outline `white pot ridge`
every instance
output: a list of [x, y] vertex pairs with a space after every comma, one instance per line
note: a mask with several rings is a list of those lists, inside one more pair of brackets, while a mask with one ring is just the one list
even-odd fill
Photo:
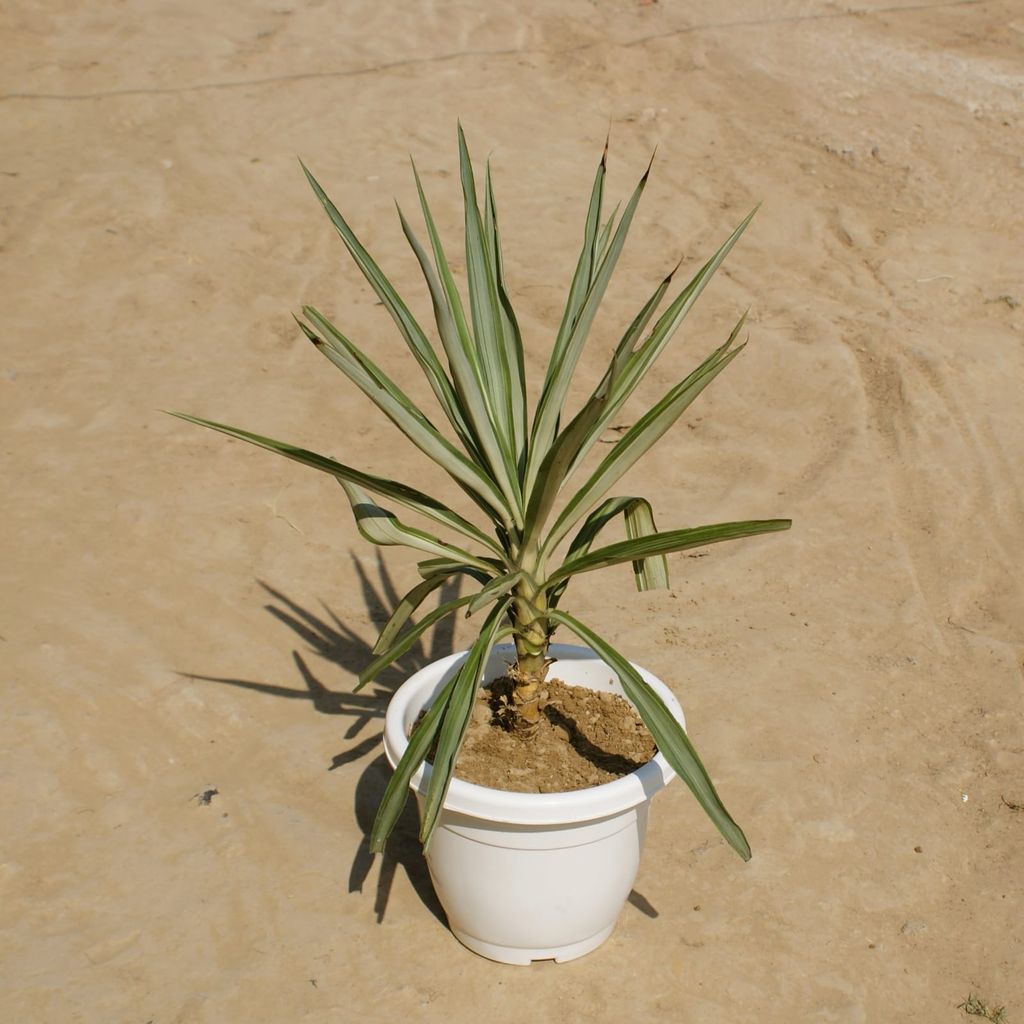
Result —
[[[565, 793], [539, 794], [498, 791], [453, 778], [426, 858], [434, 884], [455, 936], [470, 949], [493, 960], [513, 964], [552, 959], [562, 963], [592, 951], [609, 936], [636, 877], [647, 826], [650, 799], [676, 776], [660, 753], [632, 774], [596, 787]], [[462, 651], [424, 667], [398, 689], [387, 710], [384, 739], [386, 755], [394, 768], [406, 748], [408, 730], [456, 671], [466, 654]], [[588, 648], [554, 644], [549, 653], [557, 661], [551, 672], [566, 683], [624, 695], [614, 672]], [[639, 666], [634, 666], [684, 727], [684, 714], [677, 700], [665, 684]], [[500, 675], [515, 658], [514, 646], [496, 646], [483, 674], [486, 681]], [[421, 802], [427, 791], [431, 767], [423, 764], [410, 783]]]

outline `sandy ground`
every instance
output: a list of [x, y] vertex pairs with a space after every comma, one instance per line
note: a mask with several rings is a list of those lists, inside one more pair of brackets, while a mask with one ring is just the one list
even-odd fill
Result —
[[[1021, 259], [1024, 11], [1019, 3], [733, 2], [308, 2], [7, 3], [0, 33], [0, 179], [4, 316], [0, 384], [3, 436], [1, 818], [0, 1015], [9, 1022], [577, 1021], [944, 1022], [970, 993], [1024, 1021], [1022, 627], [1024, 288]], [[659, 798], [634, 898], [603, 949], [574, 965], [502, 968], [466, 953], [441, 924], [409, 820], [386, 858], [370, 859], [363, 838], [386, 777], [378, 736], [389, 691], [414, 667], [465, 642], [465, 627], [436, 635], [370, 694], [350, 695], [388, 594], [414, 579], [411, 561], [393, 548], [381, 560], [359, 540], [332, 481], [160, 414], [177, 408], [246, 425], [424, 485], [437, 476], [299, 336], [288, 314], [306, 300], [325, 308], [417, 395], [425, 394], [398, 336], [347, 258], [299, 174], [297, 154], [311, 165], [420, 313], [429, 309], [391, 204], [415, 202], [406, 154], [414, 153], [446, 234], [457, 242], [456, 117], [478, 156], [493, 156], [509, 271], [537, 379], [572, 268], [590, 178], [611, 125], [610, 193], [626, 194], [657, 144], [656, 170], [581, 376], [588, 384], [649, 286], [681, 256], [695, 268], [758, 199], [763, 210], [642, 395], [651, 398], [723, 338], [741, 309], [752, 306], [750, 347], [620, 490], [651, 495], [663, 526], [792, 515], [793, 532], [673, 558], [674, 592], [636, 596], [626, 568], [576, 592], [576, 608], [680, 694], [697, 744], [756, 852], [747, 866], [730, 853], [680, 784]]]

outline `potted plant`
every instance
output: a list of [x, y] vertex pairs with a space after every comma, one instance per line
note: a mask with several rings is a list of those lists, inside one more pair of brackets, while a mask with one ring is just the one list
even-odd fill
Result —
[[[635, 877], [651, 795], [678, 773], [728, 842], [745, 860], [751, 855], [746, 839], [725, 808], [685, 731], [682, 711], [669, 688], [619, 653], [606, 638], [565, 609], [568, 584], [584, 573], [630, 561], [639, 591], [668, 586], [666, 554], [787, 528], [790, 520], [743, 521], [660, 531], [645, 497], [609, 495], [617, 481], [667, 432], [688, 406], [744, 347], [736, 342], [745, 314], [724, 343], [621, 433], [603, 456], [584, 467], [585, 458], [665, 347], [754, 214], [753, 210], [655, 320], [675, 272], [660, 282], [624, 333], [600, 381], [571, 417], [565, 409], [575, 369], [648, 179], [649, 166], [618, 217], [601, 218], [607, 145], [592, 187], [582, 246], [535, 410], [528, 416], [522, 339], [506, 286], [490, 166], [480, 198], [461, 125], [458, 132], [469, 306], [463, 304], [414, 165], [413, 169], [430, 250], [422, 244], [399, 209], [402, 229], [421, 267], [432, 301], [442, 356], [316, 180], [302, 165], [310, 184], [357, 265], [393, 319], [437, 399], [447, 427], [439, 429], [374, 362], [319, 311], [306, 305], [299, 325], [309, 341], [371, 399], [411, 442], [443, 469], [479, 510], [482, 526], [413, 487], [245, 430], [184, 414], [180, 417], [246, 441], [336, 477], [349, 499], [359, 532], [375, 545], [404, 545], [429, 556], [417, 564], [422, 580], [403, 597], [383, 629], [358, 685], [363, 687], [445, 615], [480, 613], [481, 627], [470, 648], [426, 667], [401, 686], [388, 709], [384, 746], [395, 769], [376, 816], [370, 846], [381, 849], [413, 788], [421, 802], [421, 837], [439, 896], [460, 941], [486, 956], [512, 963], [579, 957], [607, 938]], [[511, 680], [502, 714], [505, 725], [527, 746], [541, 721], [548, 668], [555, 662], [566, 683], [624, 694], [658, 745], [655, 758], [621, 779], [572, 793], [506, 793], [453, 778], [480, 684], [500, 674]], [[412, 625], [410, 619], [431, 593], [457, 574], [469, 578], [479, 589], [445, 602]], [[603, 529], [621, 515], [627, 539], [598, 542]], [[552, 645], [552, 636], [562, 626], [587, 646]], [[386, 505], [410, 511], [430, 526], [406, 524]]]

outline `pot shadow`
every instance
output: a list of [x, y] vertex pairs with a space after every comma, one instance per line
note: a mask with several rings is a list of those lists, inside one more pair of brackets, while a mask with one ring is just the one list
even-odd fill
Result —
[[[331, 690], [320, 681], [310, 664], [310, 655], [322, 659], [356, 676], [371, 659], [373, 644], [340, 620], [322, 600], [318, 612], [307, 609], [261, 579], [256, 581], [271, 599], [263, 609], [306, 644], [305, 656], [294, 648], [291, 652], [302, 686], [298, 687], [244, 679], [180, 672], [183, 678], [225, 685], [285, 699], [307, 700], [319, 714], [348, 716], [352, 719], [343, 737], [356, 742], [332, 757], [328, 772], [362, 761], [380, 747], [383, 731], [360, 737], [370, 727], [383, 720], [393, 692], [414, 672], [454, 651], [454, 617], [445, 618], [424, 636], [431, 637], [428, 649], [421, 640], [377, 677], [370, 692], [348, 693]], [[410, 796], [381, 856], [377, 880], [374, 907], [377, 923], [383, 922], [396, 874], [401, 867], [423, 905], [447, 928], [447, 919], [434, 891], [419, 839], [419, 815], [415, 800]], [[369, 839], [376, 811], [392, 772], [383, 753], [364, 766], [356, 785], [354, 803], [355, 816], [363, 835], [349, 870], [348, 891], [362, 893], [378, 856], [370, 851]], [[378, 552], [374, 582], [360, 558], [350, 555], [359, 580], [368, 623], [379, 629], [401, 597], [383, 560]], [[634, 889], [627, 902], [649, 919], [660, 915], [647, 899]], [[460, 576], [440, 587], [438, 605], [454, 599], [460, 595]]]
[[[318, 611], [309, 610], [262, 580], [256, 581], [271, 599], [263, 610], [288, 627], [306, 646], [305, 653], [293, 648], [292, 657], [303, 686], [286, 686], [267, 682], [186, 672], [177, 673], [186, 679], [221, 684], [280, 698], [307, 700], [319, 714], [348, 716], [352, 719], [343, 738], [357, 741], [334, 756], [326, 770], [332, 771], [363, 760], [380, 746], [384, 733], [379, 730], [363, 736], [367, 729], [382, 721], [393, 693], [413, 672], [453, 652], [454, 620], [446, 617], [431, 632], [429, 649], [421, 640], [377, 677], [370, 692], [347, 693], [331, 690], [322, 683], [310, 664], [311, 656], [323, 659], [356, 676], [372, 658], [373, 644], [337, 617], [322, 600]], [[419, 813], [411, 794], [380, 858], [374, 908], [378, 924], [383, 922], [396, 872], [401, 866], [422, 903], [444, 926], [448, 922], [434, 891], [419, 840]], [[377, 808], [392, 771], [382, 753], [365, 765], [355, 788], [355, 816], [363, 835], [349, 871], [348, 892], [361, 892], [378, 856], [370, 851], [369, 838]], [[401, 597], [379, 552], [374, 580], [367, 571], [363, 561], [352, 555], [369, 621], [379, 629]], [[438, 604], [458, 598], [461, 580], [457, 577], [440, 587]]]

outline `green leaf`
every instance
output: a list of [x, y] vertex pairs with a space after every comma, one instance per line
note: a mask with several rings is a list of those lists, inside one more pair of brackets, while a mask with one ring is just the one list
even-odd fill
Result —
[[[635, 371], [639, 380], [682, 323], [705, 288], [748, 226], [760, 207], [758, 203], [741, 222], [714, 254], [699, 270], [661, 316], [651, 334], [636, 354], [641, 368]], [[631, 381], [633, 370], [627, 376], [627, 381]]]
[[469, 594], [446, 602], [431, 611], [399, 637], [389, 648], [369, 662], [360, 673], [358, 685], [353, 689], [357, 692], [397, 659], [409, 651], [423, 634], [439, 621], [455, 612], [470, 602], [475, 595]]
[[409, 590], [398, 602], [392, 614], [382, 629], [372, 651], [374, 655], [381, 654], [391, 646], [399, 632], [414, 612], [431, 593], [445, 584], [455, 573], [465, 573], [483, 584], [490, 580], [487, 575], [471, 566], [444, 559], [445, 569], [427, 578]]
[[726, 541], [790, 529], [792, 520], [787, 519], [730, 522], [656, 533], [643, 537], [623, 541], [570, 557], [546, 580], [544, 587], [549, 588], [578, 574], [623, 563]]
[[[642, 539], [657, 534], [652, 507], [646, 499], [636, 498], [624, 504], [623, 511], [627, 537], [634, 540]], [[638, 591], [648, 591], [656, 589], [665, 589], [669, 587], [668, 565], [664, 556], [655, 556], [632, 561]]]
[[520, 328], [511, 304], [505, 279], [503, 258], [489, 161], [486, 168], [485, 209], [485, 221], [489, 255], [495, 276], [497, 294], [501, 307], [502, 335], [510, 377], [510, 397], [512, 416], [514, 451], [521, 474], [525, 470], [527, 431], [526, 393], [524, 351]]
[[600, 389], [606, 387], [606, 381], [614, 381], [600, 415], [592, 424], [586, 437], [581, 440], [572, 464], [567, 469], [566, 476], [570, 476], [578, 467], [589, 450], [597, 440], [628, 395], [622, 385], [622, 376], [631, 360], [636, 342], [662, 299], [670, 284], [675, 270], [665, 277], [634, 319], [616, 349], [608, 370], [591, 397], [595, 397]]
[[435, 558], [423, 560], [417, 563], [417, 569], [422, 577], [425, 579], [441, 574], [448, 574], [456, 572], [463, 563], [456, 559], [444, 558]]
[[424, 332], [394, 288], [363, 246], [344, 218], [305, 165], [300, 161], [304, 173], [313, 190], [355, 262], [395, 322], [407, 345], [421, 367], [446, 416], [460, 435], [465, 429], [465, 423], [451, 384]]
[[[578, 315], [567, 330], [565, 318], [556, 340], [538, 404], [531, 437], [531, 452], [527, 475], [526, 494], [531, 495], [536, 475], [556, 433], [564, 402], [577, 363], [590, 328], [625, 242], [635, 211], [647, 182], [650, 171], [650, 165], [630, 198], [609, 245], [608, 251], [587, 291]], [[588, 238], [584, 244], [594, 245], [588, 216]]]
[[607, 254], [612, 232], [621, 203], [617, 203], [599, 235], [594, 248], [595, 256], [591, 267], [590, 282], [596, 275], [597, 271]]
[[[624, 517], [628, 539], [640, 539], [657, 533], [651, 504], [642, 497], [624, 496], [609, 498], [589, 515], [568, 549], [567, 560], [586, 555], [598, 533], [611, 521], [620, 514]], [[664, 554], [634, 561], [633, 566], [638, 591], [668, 588], [669, 584], [667, 561]], [[563, 580], [553, 598], [553, 603], [557, 603], [568, 580]]]
[[394, 514], [375, 503], [366, 491], [352, 482], [340, 480], [341, 485], [349, 499], [359, 532], [367, 541], [382, 546], [405, 546], [464, 563], [486, 572], [490, 569], [489, 564], [466, 550], [444, 542], [432, 535], [404, 524]]
[[679, 267], [678, 263], [662, 280], [632, 322], [618, 345], [614, 354], [612, 364], [616, 377], [620, 376], [631, 360], [638, 339], [666, 293]]
[[618, 676], [624, 692], [651, 733], [661, 753], [675, 772], [686, 784], [725, 839], [745, 861], [751, 858], [751, 850], [743, 832], [727, 811], [688, 736], [653, 688], [645, 681], [630, 663], [595, 632], [568, 614], [555, 609], [549, 613], [553, 620], [567, 627], [596, 652]]
[[484, 468], [461, 453], [439, 433], [407, 396], [328, 320], [314, 308], [306, 306], [303, 310], [309, 321], [323, 333], [321, 337], [311, 332], [307, 335], [323, 355], [349, 377], [421, 451], [438, 464], [473, 496], [477, 498], [482, 507], [500, 521], [508, 519], [509, 511], [505, 501], [493, 478], [487, 474]]
[[430, 751], [455, 687], [458, 676], [454, 676], [445, 686], [413, 730], [407, 748], [391, 776], [378, 809], [370, 837], [370, 850], [375, 853], [383, 850], [386, 841], [400, 817], [408, 798], [411, 780]]
[[476, 379], [457, 326], [450, 297], [441, 283], [427, 254], [399, 206], [398, 212], [403, 232], [417, 259], [430, 293], [436, 324], [455, 384], [456, 401], [465, 423], [464, 444], [469, 452], [487, 464], [493, 476], [497, 479], [502, 471], [503, 461]]
[[[472, 337], [466, 318], [463, 304], [440, 239], [415, 162], [411, 163], [422, 214], [430, 240], [438, 275], [443, 289], [455, 332], [454, 338], [458, 340], [464, 356], [468, 359], [475, 355]], [[453, 355], [449, 352], [449, 360]]]
[[508, 603], [507, 597], [492, 608], [458, 673], [453, 691], [444, 714], [423, 809], [420, 836], [426, 850], [433, 834], [454, 772], [455, 762], [462, 745], [471, 716], [476, 690], [482, 680], [482, 675], [499, 629], [501, 617]]
[[501, 548], [487, 534], [439, 501], [409, 486], [359, 471], [335, 460], [298, 447], [221, 423], [178, 412], [168, 413], [183, 420], [218, 431], [230, 437], [245, 441], [330, 475], [341, 481], [351, 482], [392, 500], [411, 510], [482, 544], [495, 553], [502, 554]]
[[[616, 384], [604, 415], [594, 428], [571, 471], [576, 467], [635, 389], [667, 345], [715, 273], [745, 230], [757, 211], [757, 206], [744, 219], [712, 257], [703, 266], [661, 316], [649, 336], [639, 348], [634, 350], [636, 341], [671, 281], [675, 271], [664, 280], [621, 341], [613, 358], [613, 362]], [[745, 320], [745, 313], [734, 329], [729, 344], [735, 339]]]
[[509, 398], [509, 373], [504, 346], [499, 342], [500, 312], [494, 274], [487, 257], [487, 242], [477, 202], [474, 174], [463, 130], [459, 124], [458, 139], [465, 217], [465, 245], [473, 332], [483, 377], [491, 385], [487, 397], [493, 421], [503, 443], [510, 447], [511, 421]]
[[477, 203], [474, 174], [463, 131], [460, 124], [458, 131], [460, 170], [464, 198], [465, 220], [465, 243], [473, 332], [482, 377], [487, 386], [483, 392], [505, 464], [506, 475], [512, 483], [518, 509], [521, 515], [522, 510], [513, 422], [511, 369], [508, 361], [509, 351], [504, 336], [504, 325], [497, 287], [497, 272], [488, 259], [488, 243]]
[[601, 416], [608, 402], [612, 383], [611, 378], [607, 375], [587, 402], [565, 429], [560, 432], [550, 447], [537, 473], [530, 497], [526, 518], [528, 537], [534, 538], [543, 527], [581, 445], [589, 434], [594, 424]]
[[511, 520], [520, 528], [518, 478], [509, 474], [507, 453], [503, 450], [499, 434], [487, 401], [488, 387], [466, 319], [462, 301], [453, 277], [416, 168], [412, 165], [422, 212], [430, 240], [438, 276], [433, 274], [425, 253], [403, 216], [403, 229], [419, 262], [430, 289], [442, 345], [446, 353], [460, 404], [472, 429], [480, 450], [486, 457], [492, 475], [498, 482], [505, 497]]
[[481, 608], [507, 594], [527, 575], [525, 571], [521, 569], [489, 581], [475, 596], [470, 603], [466, 613], [468, 618]]
[[729, 350], [733, 335], [724, 345], [717, 349], [690, 375], [674, 387], [650, 409], [619, 439], [583, 486], [570, 500], [560, 514], [544, 545], [545, 551], [550, 552], [584, 514], [660, 439], [701, 392], [743, 348]]
[[[607, 164], [608, 143], [607, 139], [595, 176], [585, 222], [583, 243], [574, 274], [562, 319], [557, 336], [555, 351], [564, 343], [578, 320], [597, 270], [595, 252], [598, 246], [603, 249], [608, 240], [604, 232], [599, 231]], [[550, 363], [548, 370], [549, 376], [553, 367]]]

